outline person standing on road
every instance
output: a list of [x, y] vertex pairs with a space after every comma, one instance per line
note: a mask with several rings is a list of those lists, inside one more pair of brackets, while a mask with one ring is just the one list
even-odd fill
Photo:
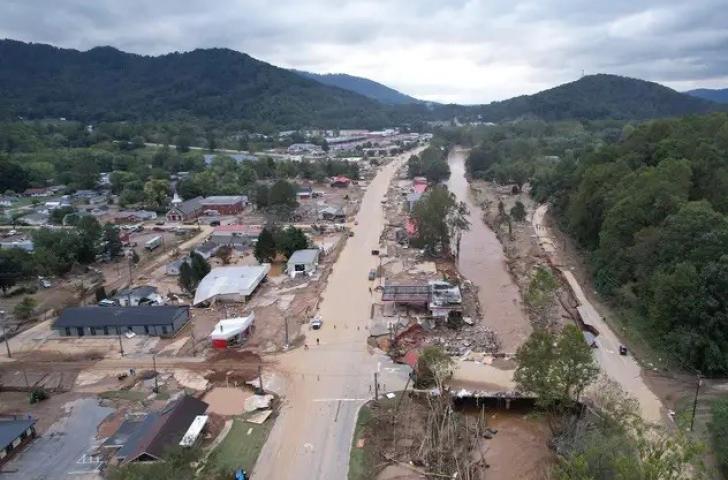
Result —
[[319, 338], [316, 338], [316, 341], [318, 347], [320, 345], [320, 341]]

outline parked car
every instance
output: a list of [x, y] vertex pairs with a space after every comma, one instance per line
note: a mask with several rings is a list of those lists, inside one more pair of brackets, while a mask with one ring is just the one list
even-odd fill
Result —
[[369, 271], [368, 276], [368, 280], [371, 281], [375, 280], [377, 275], [376, 274], [376, 270], [373, 269]]
[[42, 277], [39, 277], [39, 282], [41, 287], [44, 288], [48, 288], [52, 287], [52, 283], [47, 279]]
[[209, 225], [214, 227], [219, 226], [220, 226], [220, 221], [218, 220], [214, 220], [210, 221]]
[[317, 317], [312, 318], [310, 322], [310, 328], [314, 330], [317, 330], [321, 328], [323, 323], [320, 317], [316, 316]]

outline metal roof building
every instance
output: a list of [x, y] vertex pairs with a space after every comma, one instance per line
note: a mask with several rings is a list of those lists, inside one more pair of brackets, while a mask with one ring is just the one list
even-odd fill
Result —
[[320, 251], [317, 249], [304, 249], [295, 251], [288, 260], [286, 271], [289, 276], [294, 277], [300, 274], [304, 274], [309, 275], [314, 273], [317, 268]]
[[219, 301], [242, 302], [248, 298], [265, 278], [270, 270], [270, 263], [256, 266], [233, 266], [214, 268], [199, 282], [192, 305], [198, 305], [202, 303]]
[[62, 336], [99, 336], [125, 334], [129, 332], [140, 334], [162, 336], [172, 336], [189, 321], [189, 308], [184, 306], [150, 306], [116, 307], [85, 306], [64, 309], [52, 327]]
[[24, 445], [28, 443], [35, 435], [35, 429], [36, 419], [30, 416], [7, 416], [0, 419], [0, 465], [9, 459], [10, 456]]

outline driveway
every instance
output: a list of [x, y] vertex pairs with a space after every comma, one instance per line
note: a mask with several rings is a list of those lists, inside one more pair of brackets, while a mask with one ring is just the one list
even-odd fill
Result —
[[113, 409], [99, 406], [97, 400], [85, 398], [64, 404], [67, 415], [52, 425], [45, 434], [37, 438], [18, 455], [3, 467], [0, 479], [5, 480], [53, 480], [71, 478], [78, 478], [80, 474], [85, 478], [93, 478], [101, 465], [97, 458], [90, 454], [96, 445], [97, 427], [106, 416], [113, 412]]

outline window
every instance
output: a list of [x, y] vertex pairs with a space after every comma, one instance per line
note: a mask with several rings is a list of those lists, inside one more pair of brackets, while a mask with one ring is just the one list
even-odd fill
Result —
[[90, 332], [90, 335], [95, 336], [96, 334], [96, 329], [95, 327], [91, 327], [89, 328]]
[[163, 325], [162, 328], [162, 334], [165, 335], [168, 333], [168, 327], [165, 325]]
[[147, 336], [150, 332], [149, 331], [149, 326], [145, 325], [144, 327], [144, 331]]
[[109, 335], [109, 330], [108, 326], [104, 326], [103, 329], [104, 335]]
[[84, 328], [82, 327], [77, 327], [77, 333], [79, 337], [83, 337], [85, 335]]
[[66, 327], [65, 330], [65, 334], [66, 336], [70, 336], [71, 334], [71, 329], [68, 327]]

